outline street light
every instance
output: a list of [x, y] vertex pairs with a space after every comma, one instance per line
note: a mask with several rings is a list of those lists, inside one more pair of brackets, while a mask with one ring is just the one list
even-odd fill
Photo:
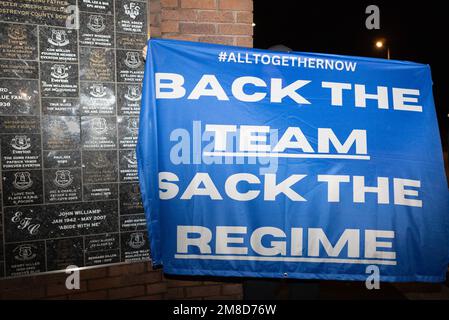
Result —
[[382, 40], [378, 40], [375, 42], [375, 46], [377, 49], [381, 49], [385, 47], [386, 47], [387, 53], [387, 59], [390, 59], [390, 50], [389, 46], [386, 46], [386, 40], [384, 39], [380, 39]]

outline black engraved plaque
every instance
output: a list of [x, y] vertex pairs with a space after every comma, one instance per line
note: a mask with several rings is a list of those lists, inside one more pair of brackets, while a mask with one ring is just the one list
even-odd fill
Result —
[[14, 277], [28, 275], [47, 271], [45, 263], [46, 256], [45, 255], [45, 241], [37, 241], [35, 242], [24, 242], [5, 245], [6, 271], [6, 276]]
[[41, 98], [42, 113], [48, 115], [61, 115], [61, 116], [65, 115], [72, 116], [79, 115], [80, 103], [79, 98]]
[[96, 13], [86, 13], [82, 12], [80, 15], [80, 38], [79, 42], [81, 46], [110, 47], [114, 47], [114, 17], [109, 15], [104, 15]]
[[119, 145], [121, 149], [133, 149], [136, 147], [138, 135], [139, 118], [135, 117], [119, 116], [117, 119], [118, 131], [119, 141]]
[[79, 148], [80, 140], [80, 118], [72, 116], [45, 116], [42, 118], [43, 124], [43, 144], [44, 150], [71, 150]]
[[45, 200], [46, 203], [64, 202], [76, 202], [82, 200], [81, 179], [81, 169], [63, 168], [65, 169], [49, 169], [44, 171], [44, 178]]
[[116, 115], [116, 100], [115, 87], [114, 83], [90, 82], [82, 82], [81, 85], [80, 99], [81, 101], [81, 111], [82, 115]]
[[16, 24], [0, 23], [0, 58], [5, 59], [12, 59], [35, 60], [37, 59], [37, 26], [31, 25]]
[[82, 145], [83, 149], [113, 149], [117, 147], [116, 122], [116, 117], [96, 117], [86, 116], [82, 118]]
[[73, 151], [46, 151], [43, 153], [44, 165], [45, 168], [68, 168], [81, 167], [81, 153], [78, 149]]
[[132, 82], [141, 83], [143, 79], [144, 69], [144, 64], [142, 55], [141, 51], [123, 50], [117, 50], [117, 61], [116, 59], [117, 67], [117, 82]]
[[137, 116], [140, 114], [140, 108], [141, 100], [142, 88], [141, 84], [117, 84], [117, 98], [118, 114], [122, 115], [126, 115]]
[[123, 182], [138, 182], [137, 169], [137, 159], [135, 150], [121, 150], [119, 151], [120, 181]]
[[77, 238], [72, 238], [56, 239], [47, 241], [47, 267], [48, 271], [55, 270], [60, 270], [65, 269], [69, 266], [75, 266], [80, 267], [84, 266], [83, 237], [75, 237]]
[[142, 51], [147, 41], [147, 0], [0, 0], [0, 278], [16, 277], [48, 272], [63, 271], [68, 267], [90, 267], [116, 263], [148, 260], [150, 256], [146, 221], [140, 194], [135, 146], [137, 142], [144, 66]]
[[115, 64], [114, 66], [115, 57], [114, 50], [110, 49], [102, 48], [80, 47], [80, 80], [87, 81], [91, 81], [108, 82], [115, 81]]
[[0, 115], [38, 115], [39, 111], [38, 107], [39, 91], [38, 80], [24, 80], [0, 79]]
[[78, 3], [79, 6], [81, 11], [87, 12], [91, 12], [105, 14], [113, 14], [114, 6], [114, 1], [112, 0], [79, 0]]
[[41, 136], [37, 134], [6, 134], [1, 136], [1, 154], [2, 170], [20, 170], [41, 169]]
[[137, 1], [123, 0], [117, 0], [116, 3], [116, 24], [118, 33], [142, 33], [146, 34], [146, 3]]
[[131, 214], [142, 213], [144, 212], [141, 197], [139, 185], [138, 183], [121, 183], [120, 186], [120, 211], [121, 215]]
[[123, 233], [121, 238], [122, 242], [121, 245], [122, 261], [130, 262], [137, 261], [148, 260], [149, 258], [148, 240], [148, 236], [146, 231], [134, 231], [136, 232]]
[[118, 178], [117, 175], [118, 175], [117, 152], [116, 150], [105, 150], [101, 151], [82, 151], [83, 175], [83, 179], [84, 183], [96, 183], [113, 182], [117, 182]]
[[4, 206], [17, 206], [37, 204], [43, 203], [43, 197], [42, 174], [42, 170], [23, 170], [19, 171], [2, 171], [3, 195], [3, 202]]
[[40, 61], [73, 62], [78, 62], [78, 49], [77, 45], [78, 39], [76, 29], [71, 29], [51, 27], [39, 27], [40, 49]]
[[39, 67], [37, 61], [15, 60], [10, 60], [0, 59], [0, 73], [6, 78], [30, 79], [38, 79], [39, 75]]
[[78, 64], [62, 63], [58, 62], [56, 63], [41, 63], [40, 67], [41, 69], [41, 94], [45, 97], [78, 97]]

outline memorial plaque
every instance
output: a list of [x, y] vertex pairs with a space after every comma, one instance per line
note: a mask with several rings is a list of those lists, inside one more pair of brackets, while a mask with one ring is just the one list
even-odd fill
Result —
[[132, 215], [125, 215], [120, 217], [120, 229], [122, 232], [125, 231], [146, 231], [147, 227], [145, 215], [143, 214], [136, 214]]
[[116, 115], [116, 100], [115, 87], [114, 83], [88, 82], [82, 82], [81, 85], [80, 99], [81, 103], [81, 111], [82, 115]]
[[114, 17], [110, 15], [105, 15], [94, 13], [80, 12], [80, 38], [79, 43], [83, 46], [106, 47], [114, 47]]
[[40, 133], [40, 117], [30, 116], [0, 116], [0, 133]]
[[39, 26], [40, 52], [40, 61], [70, 62], [74, 63], [78, 62], [78, 50], [77, 41], [78, 43], [77, 30], [61, 28]]
[[81, 177], [81, 169], [49, 169], [44, 171], [44, 179], [45, 201], [46, 203], [65, 202], [74, 202], [82, 200]]
[[119, 188], [120, 194], [120, 214], [122, 215], [142, 213], [144, 212], [142, 200], [141, 199], [140, 188], [138, 183], [122, 183]]
[[32, 79], [38, 79], [39, 75], [39, 68], [38, 63], [34, 61], [18, 60], [8, 60], [0, 59], [0, 75], [5, 78]]
[[141, 48], [145, 47], [147, 40], [147, 36], [144, 34], [131, 34], [117, 33], [116, 36], [116, 44], [117, 48], [124, 49], [141, 50]]
[[86, 237], [86, 242], [85, 259], [86, 265], [95, 265], [104, 264], [115, 263], [120, 261], [120, 249], [119, 234], [106, 234], [100, 235], [90, 236]]
[[69, 17], [75, 13], [76, 0], [57, 0], [59, 1], [51, 0], [22, 0], [18, 1], [0, 1], [0, 21], [5, 21], [18, 22], [30, 24], [52, 25], [59, 26], [65, 26]]
[[109, 82], [115, 81], [115, 67], [114, 63], [115, 59], [114, 50], [110, 49], [84, 47], [80, 47], [80, 80], [86, 81], [90, 81]]
[[6, 272], [6, 276], [17, 277], [46, 271], [45, 260], [46, 259], [45, 252], [45, 241], [37, 241], [35, 242], [29, 242], [10, 244], [5, 244]]
[[44, 168], [68, 168], [81, 167], [81, 152], [77, 150], [73, 151], [44, 151], [43, 155], [44, 163]]
[[135, 231], [137, 232], [122, 233], [121, 240], [122, 241], [121, 246], [122, 261], [130, 262], [146, 260], [150, 259], [149, 251], [148, 246], [149, 248], [148, 241], [148, 236], [146, 231]]
[[139, 116], [140, 112], [141, 96], [142, 92], [142, 88], [141, 84], [117, 84], [117, 98], [118, 114], [122, 115]]
[[117, 142], [116, 117], [95, 117], [85, 116], [81, 117], [82, 135], [82, 145], [83, 149], [112, 149], [117, 148]]
[[33, 241], [42, 239], [46, 237], [48, 231], [45, 218], [44, 207], [41, 205], [39, 206], [6, 207], [4, 212], [5, 222], [5, 239], [6, 243], [13, 242]]
[[118, 178], [117, 175], [118, 175], [117, 152], [116, 150], [105, 150], [101, 151], [82, 151], [83, 173], [83, 179], [84, 183], [98, 183], [113, 182], [117, 182]]
[[117, 201], [99, 201], [97, 202], [88, 202], [68, 204], [47, 205], [46, 210], [46, 214], [48, 218], [48, 223], [50, 227], [48, 233], [49, 238], [55, 238], [76, 236], [94, 234], [108, 233], [117, 231], [118, 217]]
[[139, 188], [135, 147], [137, 142], [144, 62], [141, 52], [147, 41], [147, 1], [139, 0], [7, 0], [0, 3], [0, 278], [22, 276], [43, 272], [64, 271], [68, 265], [87, 267], [115, 263], [148, 260], [149, 254], [146, 224]]
[[43, 144], [44, 150], [71, 150], [79, 148], [80, 140], [80, 121], [79, 117], [69, 116], [46, 116], [42, 117], [43, 125], [42, 129], [43, 133]]
[[137, 161], [136, 150], [119, 150], [119, 164], [120, 182], [138, 182]]
[[41, 136], [37, 134], [16, 134], [10, 135], [6, 134], [4, 135], [0, 135], [1, 143], [1, 164], [3, 170], [24, 170], [41, 169]]
[[83, 196], [85, 201], [90, 201], [109, 200], [118, 199], [118, 185], [109, 183], [105, 184], [99, 183], [101, 184], [84, 184]]
[[139, 118], [135, 117], [119, 116], [117, 119], [118, 130], [119, 140], [119, 145], [121, 149], [135, 149], [137, 142], [138, 134]]
[[78, 3], [81, 12], [82, 11], [91, 12], [105, 14], [113, 14], [114, 10], [114, 5], [113, 0], [79, 0]]
[[65, 269], [69, 266], [73, 265], [79, 267], [84, 267], [84, 258], [83, 237], [77, 237], [75, 238], [69, 238], [49, 240], [46, 242], [47, 256], [47, 271], [56, 270], [61, 270]]
[[0, 79], [0, 115], [39, 115], [39, 89], [38, 80], [22, 80], [4, 79]]
[[141, 51], [121, 50], [117, 50], [117, 58], [116, 62], [117, 64], [117, 82], [129, 82], [142, 83], [143, 79], [144, 69], [144, 63]]
[[71, 116], [79, 115], [80, 103], [79, 98], [41, 98], [42, 113], [48, 115], [58, 115], [62, 116], [66, 115]]
[[118, 33], [141, 33], [146, 34], [147, 27], [146, 24], [146, 4], [145, 2], [125, 0], [116, 0], [116, 29]]
[[[5, 59], [12, 59], [35, 60], [37, 59], [37, 26], [31, 25], [16, 24], [0, 23], [0, 58]], [[2, 7], [2, 4], [0, 4], [0, 11]]]
[[78, 64], [61, 63], [40, 63], [41, 73], [41, 95], [44, 97], [78, 97], [79, 94], [78, 89]]
[[2, 171], [3, 195], [3, 202], [4, 206], [17, 206], [37, 204], [43, 203], [42, 172], [41, 170], [26, 170], [22, 171]]

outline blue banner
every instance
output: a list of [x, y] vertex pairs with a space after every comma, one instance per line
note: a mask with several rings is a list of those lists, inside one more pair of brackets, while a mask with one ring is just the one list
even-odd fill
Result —
[[237, 276], [312, 279], [363, 280], [377, 272], [381, 281], [414, 281], [437, 282], [444, 281], [449, 259], [449, 196], [433, 99], [431, 73], [428, 65], [400, 61], [310, 53], [286, 53], [217, 45], [155, 39], [149, 41], [145, 72], [137, 151], [140, 185], [148, 225], [153, 263], [163, 265], [165, 273], [187, 275]]

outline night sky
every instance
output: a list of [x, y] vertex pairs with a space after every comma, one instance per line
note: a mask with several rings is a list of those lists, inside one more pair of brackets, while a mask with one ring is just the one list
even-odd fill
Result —
[[[449, 58], [449, 46], [447, 42], [449, 38], [449, 3], [445, 1], [377, 1], [370, 2], [360, 1], [353, 3], [345, 1], [312, 1], [280, 0], [274, 1], [254, 0], [254, 47], [265, 49], [277, 44], [282, 44], [291, 48], [295, 51], [327, 53], [360, 56], [386, 58], [386, 51], [374, 48], [375, 39], [386, 38], [391, 52], [391, 59], [412, 61], [431, 65], [434, 85], [434, 95], [443, 145], [446, 151], [448, 147], [448, 138], [449, 88], [448, 84]], [[365, 21], [368, 15], [364, 11], [369, 4], [376, 4], [380, 10], [380, 30], [368, 30], [365, 26]]]

